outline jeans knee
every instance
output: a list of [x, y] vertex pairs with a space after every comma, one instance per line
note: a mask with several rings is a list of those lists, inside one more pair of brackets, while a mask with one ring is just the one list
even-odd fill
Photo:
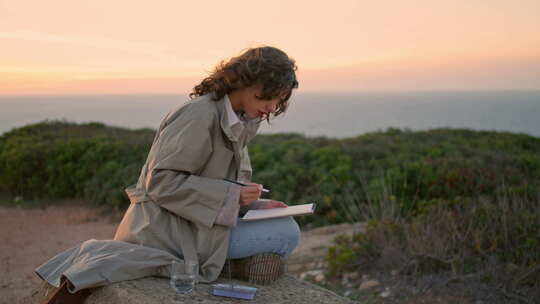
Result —
[[294, 248], [296, 248], [299, 243], [300, 239], [300, 230], [299, 226], [295, 220], [291, 217], [287, 217], [286, 219], [286, 223], [283, 227], [285, 231], [284, 235], [288, 243], [291, 252]]

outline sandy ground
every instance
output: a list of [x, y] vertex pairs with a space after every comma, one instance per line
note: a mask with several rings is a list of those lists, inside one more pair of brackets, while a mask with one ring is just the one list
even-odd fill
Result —
[[[84, 207], [78, 202], [66, 202], [61, 205], [50, 206], [44, 209], [35, 208], [29, 209], [0, 207], [0, 272], [0, 303], [27, 303], [26, 299], [41, 282], [33, 270], [47, 260], [62, 251], [89, 239], [111, 239], [122, 214], [104, 214], [103, 210]], [[292, 254], [289, 261], [289, 272], [297, 276], [313, 267], [320, 266], [327, 247], [335, 236], [341, 233], [361, 230], [365, 227], [361, 224], [353, 225], [344, 224], [333, 226], [323, 227], [302, 233], [301, 241], [298, 248]]]
[[[112, 222], [110, 215], [102, 214], [103, 210], [85, 208], [78, 204], [74, 206], [68, 202], [59, 206], [52, 206], [45, 209], [38, 209], [8, 208], [0, 207], [0, 303], [23, 303], [22, 299], [28, 295], [41, 281], [32, 271], [38, 266], [50, 258], [62, 251], [88, 239], [111, 239], [114, 235], [116, 224]], [[113, 221], [117, 221], [117, 215]]]

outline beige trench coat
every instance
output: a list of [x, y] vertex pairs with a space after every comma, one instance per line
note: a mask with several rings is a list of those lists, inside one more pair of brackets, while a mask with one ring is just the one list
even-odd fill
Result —
[[[227, 255], [231, 226], [218, 225], [215, 221], [228, 196], [234, 189], [238, 194], [238, 186], [223, 180], [223, 178], [248, 181], [251, 177], [251, 168], [246, 144], [256, 135], [258, 127], [256, 120], [245, 121], [243, 131], [237, 139], [229, 127], [224, 100], [213, 101], [210, 95], [204, 95], [188, 102], [169, 113], [159, 127], [137, 184], [125, 189], [131, 203], [120, 224], [113, 240], [104, 241], [90, 240], [59, 254], [36, 269], [36, 274], [53, 285], [58, 286], [62, 277], [67, 277], [75, 287], [73, 291], [119, 281], [153, 275], [168, 275], [163, 269], [174, 259], [185, 259], [196, 260], [199, 265], [199, 281], [212, 282], [219, 276]], [[235, 205], [235, 217], [238, 212], [239, 205]]]
[[[237, 186], [222, 179], [247, 180], [251, 179], [251, 168], [246, 145], [256, 133], [258, 125], [254, 120], [247, 121], [239, 139], [233, 136], [228, 124], [224, 100], [212, 101], [210, 94], [192, 100], [169, 113], [160, 126], [137, 184], [127, 189], [131, 204], [118, 228], [114, 239], [165, 250], [174, 255], [197, 261], [200, 267], [200, 281], [214, 281], [220, 273], [226, 258], [231, 227], [214, 224], [215, 220], [224, 205], [228, 192]], [[236, 216], [240, 205], [236, 204]]]

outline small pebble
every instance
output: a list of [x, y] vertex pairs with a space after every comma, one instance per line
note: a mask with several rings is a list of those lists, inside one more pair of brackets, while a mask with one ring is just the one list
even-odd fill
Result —
[[358, 289], [362, 290], [372, 288], [380, 285], [380, 282], [379, 282], [375, 280], [370, 280], [368, 281], [362, 282]]
[[317, 282], [321, 282], [323, 281], [325, 277], [324, 278], [324, 274], [320, 273], [321, 274], [316, 275], [314, 279]]

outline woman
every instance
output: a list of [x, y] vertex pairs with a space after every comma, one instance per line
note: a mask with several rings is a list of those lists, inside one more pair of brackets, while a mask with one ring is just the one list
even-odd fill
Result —
[[[113, 241], [98, 241], [82, 245], [70, 253], [54, 257], [58, 261], [67, 256], [74, 261], [79, 261], [83, 245], [87, 245], [88, 256], [94, 257], [96, 251], [124, 255], [116, 260], [93, 259], [83, 263], [85, 271], [73, 270], [72, 263], [58, 268], [58, 263], [46, 263], [35, 271], [49, 282], [64, 278], [65, 288], [75, 291], [87, 286], [97, 286], [116, 281], [156, 273], [157, 266], [166, 266], [171, 257], [195, 261], [199, 264], [199, 282], [213, 282], [220, 274], [227, 258], [232, 259], [240, 270], [233, 274], [256, 283], [269, 283], [283, 274], [284, 260], [297, 245], [299, 237], [298, 225], [291, 217], [254, 222], [238, 222], [238, 215], [249, 209], [287, 207], [283, 202], [260, 199], [262, 186], [251, 182], [251, 169], [247, 145], [255, 135], [260, 123], [285, 112], [293, 89], [298, 87], [295, 62], [279, 49], [271, 47], [251, 48], [240, 55], [218, 65], [214, 72], [192, 89], [191, 100], [170, 112], [161, 123], [137, 183], [126, 190], [131, 202], [118, 228]], [[88, 283], [88, 273], [99, 271], [104, 281]], [[149, 256], [153, 257], [147, 266], [128, 262], [144, 260]], [[240, 186], [226, 180], [243, 181], [247, 186]], [[255, 267], [262, 263], [267, 267]], [[94, 269], [87, 270], [90, 263]], [[79, 257], [73, 258], [75, 251]]]
[[[223, 179], [249, 181], [251, 177], [251, 168], [246, 144], [255, 134], [261, 121], [285, 112], [292, 90], [298, 86], [295, 75], [295, 63], [283, 52], [273, 47], [263, 47], [249, 50], [226, 63], [222, 63], [211, 75], [196, 86], [190, 96], [195, 98], [169, 113], [160, 126], [136, 186], [127, 190], [132, 203], [117, 231], [114, 239], [166, 250], [192, 260], [199, 261], [202, 279], [206, 281], [214, 281], [222, 270], [228, 250], [231, 258], [240, 258], [257, 254], [260, 248], [286, 256], [296, 245], [294, 239], [298, 229], [292, 218], [279, 222], [286, 231], [279, 231], [277, 237], [293, 239], [289, 244], [260, 244], [251, 244], [251, 250], [245, 248], [250, 240], [265, 232], [261, 224], [269, 225], [267, 231], [271, 231], [272, 223], [267, 221], [250, 225], [242, 223], [232, 231], [240, 238], [229, 241], [231, 228], [236, 225], [239, 209], [287, 207], [284, 203], [272, 200], [260, 201], [261, 185], [255, 184], [245, 187], [228, 182]], [[261, 230], [251, 232], [253, 236], [244, 231], [254, 229]]]

